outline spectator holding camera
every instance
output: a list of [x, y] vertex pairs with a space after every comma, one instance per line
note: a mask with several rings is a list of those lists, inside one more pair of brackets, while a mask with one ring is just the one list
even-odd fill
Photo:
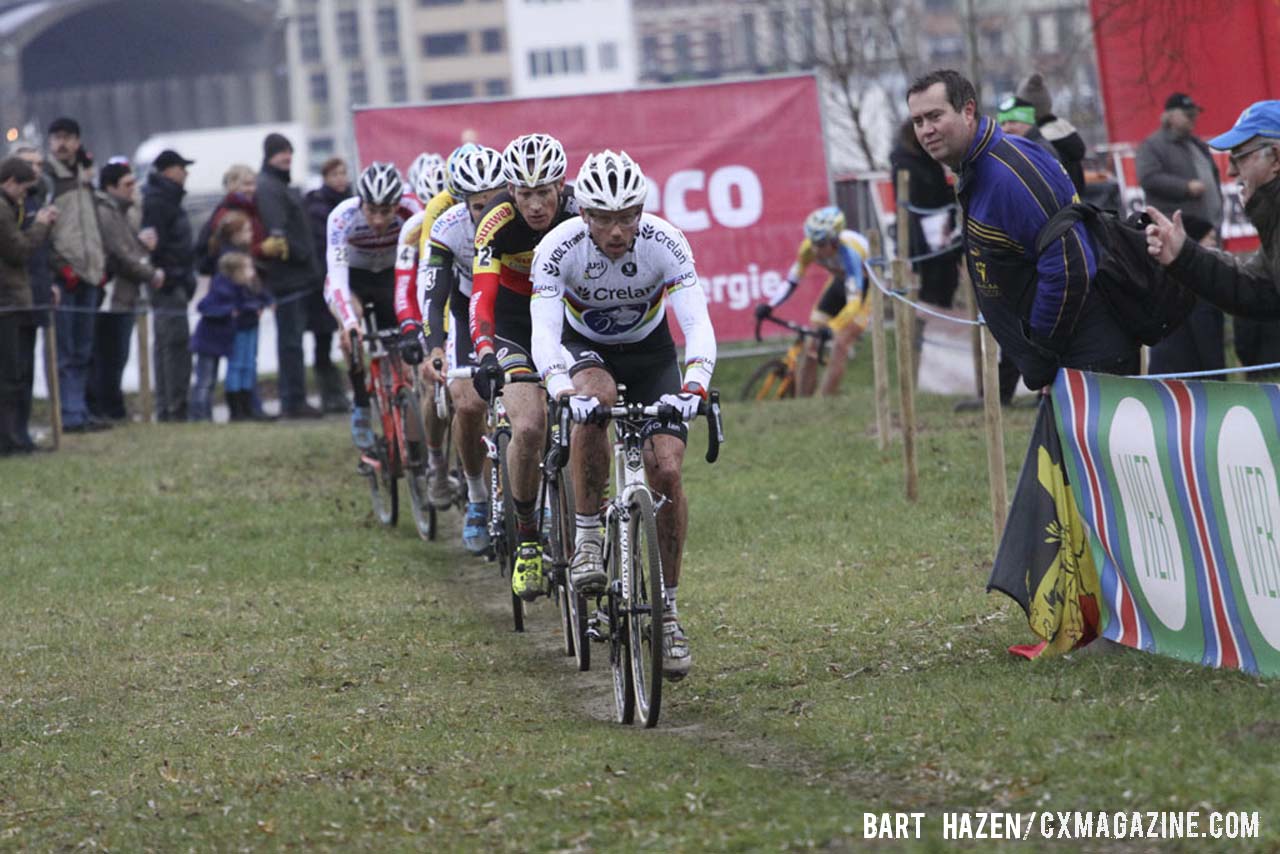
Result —
[[18, 157], [10, 157], [0, 162], [0, 456], [35, 451], [26, 426], [30, 411], [30, 392], [33, 375], [36, 329], [29, 311], [33, 304], [28, 272], [30, 256], [45, 240], [58, 218], [58, 210], [52, 206], [44, 206], [34, 216], [34, 223], [24, 229], [25, 203], [29, 191], [37, 182], [37, 172], [29, 163]]

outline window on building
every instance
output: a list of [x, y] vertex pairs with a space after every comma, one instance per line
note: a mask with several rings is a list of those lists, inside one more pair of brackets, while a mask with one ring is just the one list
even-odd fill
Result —
[[1036, 19], [1038, 49], [1046, 52], [1056, 52], [1059, 48], [1058, 19], [1052, 14], [1043, 14]]
[[704, 69], [709, 76], [720, 76], [724, 69], [724, 52], [721, 34], [717, 31], [711, 31], [706, 34], [704, 45], [705, 50]]
[[466, 81], [431, 85], [427, 87], [427, 97], [431, 100], [444, 100], [469, 98], [474, 96], [475, 87], [473, 82]]
[[427, 57], [438, 57], [462, 55], [468, 53], [468, 33], [463, 31], [430, 34], [422, 37], [422, 54]]
[[816, 45], [815, 16], [812, 8], [807, 6], [799, 10], [799, 17], [798, 26], [800, 35], [801, 53], [801, 61], [804, 67], [808, 68], [813, 66], [816, 62]]
[[598, 48], [598, 65], [601, 71], [606, 71], [618, 69], [618, 45], [614, 42], [606, 42], [600, 44]]
[[529, 74], [533, 78], [586, 72], [586, 51], [584, 46], [578, 46], [543, 49], [529, 52], [528, 57]]
[[693, 73], [693, 62], [690, 35], [686, 32], [680, 32], [675, 34], [673, 41], [673, 47], [675, 56], [676, 72], [681, 75], [689, 75]]
[[484, 52], [489, 53], [501, 52], [504, 48], [504, 43], [503, 32], [500, 28], [482, 29], [481, 34], [482, 48]]
[[321, 60], [321, 47], [319, 29], [317, 17], [313, 12], [299, 15], [298, 22], [299, 45], [302, 60], [308, 62], [315, 62]]
[[363, 68], [354, 68], [349, 71], [348, 80], [348, 98], [351, 105], [368, 103], [369, 99], [368, 91], [367, 76]]
[[337, 13], [337, 37], [340, 55], [345, 58], [351, 58], [358, 57], [360, 53], [360, 45], [358, 16], [356, 10], [342, 10]]
[[644, 76], [649, 77], [658, 76], [661, 72], [660, 41], [658, 37], [653, 35], [647, 35], [642, 38], [642, 72]]
[[377, 9], [376, 20], [379, 50], [382, 55], [395, 55], [399, 53], [399, 33], [397, 9], [393, 6], [383, 6]]
[[752, 69], [759, 67], [759, 61], [755, 21], [755, 15], [750, 12], [744, 12], [740, 20], [743, 48], [743, 55], [747, 68]]
[[508, 84], [506, 79], [491, 79], [485, 81], [485, 94], [492, 96], [501, 96], [508, 94]]
[[408, 100], [408, 82], [405, 68], [401, 66], [393, 66], [388, 69], [388, 99], [394, 103], [400, 103]]
[[566, 49], [566, 65], [568, 73], [582, 73], [586, 70], [585, 51], [585, 46], [578, 46]]
[[309, 85], [308, 87], [310, 100], [315, 103], [327, 103], [329, 97], [328, 78], [326, 72], [316, 72], [309, 76]]
[[789, 59], [787, 41], [787, 28], [785, 12], [780, 8], [775, 8], [770, 15], [770, 23], [773, 41], [772, 50], [772, 61], [775, 68], [786, 68], [789, 64]]
[[464, 0], [418, 0], [418, 5], [422, 7], [453, 5], [458, 5], [466, 1]]

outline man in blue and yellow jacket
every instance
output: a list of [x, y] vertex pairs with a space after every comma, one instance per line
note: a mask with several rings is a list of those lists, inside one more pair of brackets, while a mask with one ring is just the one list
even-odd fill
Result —
[[1054, 212], [1076, 200], [1075, 189], [1061, 164], [1037, 144], [1002, 132], [992, 119], [978, 114], [973, 84], [955, 71], [941, 69], [914, 81], [906, 96], [915, 133], [925, 151], [958, 174], [957, 196], [964, 216], [963, 236], [966, 261], [982, 314], [1000, 347], [1016, 364], [1030, 389], [1049, 386], [1060, 366], [1110, 373], [1133, 374], [1139, 371], [1138, 342], [1121, 327], [1092, 283], [1096, 270], [1096, 249], [1084, 226], [1079, 224], [1038, 256], [1035, 251], [1038, 233]]

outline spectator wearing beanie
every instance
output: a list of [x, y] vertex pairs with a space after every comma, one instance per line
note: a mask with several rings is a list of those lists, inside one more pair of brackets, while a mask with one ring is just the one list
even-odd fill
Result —
[[322, 271], [316, 257], [305, 209], [299, 191], [290, 185], [293, 148], [287, 137], [272, 132], [264, 138], [264, 160], [258, 179], [255, 200], [267, 236], [262, 248], [262, 281], [276, 301], [278, 379], [281, 413], [286, 418], [320, 417], [321, 411], [308, 404], [306, 398], [303, 335], [306, 329], [308, 292], [322, 287]]
[[1044, 138], [1051, 143], [1078, 193], [1084, 194], [1085, 183], [1083, 163], [1087, 154], [1087, 147], [1076, 129], [1070, 122], [1054, 115], [1052, 111], [1052, 100], [1041, 74], [1033, 73], [1021, 82], [1015, 91], [1016, 96], [1034, 107], [1037, 127]]
[[97, 211], [106, 257], [106, 268], [111, 288], [109, 310], [96, 315], [94, 356], [89, 387], [89, 406], [94, 415], [104, 419], [124, 420], [127, 416], [121, 384], [123, 373], [128, 360], [135, 314], [144, 303], [145, 286], [160, 287], [165, 275], [151, 264], [149, 254], [155, 246], [155, 233], [140, 231], [141, 213], [137, 204], [137, 179], [127, 162], [112, 161], [100, 171]]
[[[345, 395], [343, 377], [331, 360], [332, 339], [337, 329], [336, 321], [325, 302], [322, 289], [318, 289], [307, 299], [308, 327], [315, 339], [315, 372], [321, 390], [322, 408], [326, 413], [345, 413], [349, 411], [349, 403]], [[341, 202], [351, 196], [351, 184], [346, 163], [341, 158], [333, 157], [324, 163], [321, 171], [323, 184], [306, 195], [306, 208], [317, 258], [324, 258], [326, 250], [326, 227], [329, 214]]]
[[95, 327], [94, 314], [101, 301], [105, 269], [105, 255], [98, 223], [91, 173], [82, 150], [80, 127], [75, 120], [63, 117], [51, 123], [47, 132], [48, 152], [44, 167], [53, 184], [53, 200], [60, 213], [51, 233], [50, 263], [54, 276], [54, 284], [60, 291], [60, 311], [56, 313], [59, 392], [63, 429], [70, 433], [110, 427], [109, 423], [93, 417], [89, 411], [86, 398]]
[[[1192, 311], [1183, 323], [1166, 338], [1151, 348], [1148, 369], [1148, 374], [1181, 373], [1225, 368], [1224, 313], [1205, 300], [1198, 300]], [[1218, 248], [1219, 242], [1216, 230], [1207, 220], [1195, 215], [1185, 215], [1182, 220], [1188, 238], [1208, 248]], [[1239, 336], [1240, 328], [1237, 323], [1237, 350], [1239, 350]], [[1258, 327], [1274, 325], [1259, 321]]]

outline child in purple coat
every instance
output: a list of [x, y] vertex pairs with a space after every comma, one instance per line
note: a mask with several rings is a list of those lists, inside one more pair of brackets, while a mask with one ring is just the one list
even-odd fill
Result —
[[191, 341], [191, 349], [197, 359], [189, 406], [190, 420], [211, 420], [211, 405], [213, 390], [216, 385], [219, 359], [229, 359], [225, 387], [231, 421], [252, 419], [251, 397], [256, 381], [256, 359], [259, 316], [270, 300], [258, 281], [252, 258], [244, 252], [228, 251], [220, 256], [208, 293], [197, 306], [201, 317]]

